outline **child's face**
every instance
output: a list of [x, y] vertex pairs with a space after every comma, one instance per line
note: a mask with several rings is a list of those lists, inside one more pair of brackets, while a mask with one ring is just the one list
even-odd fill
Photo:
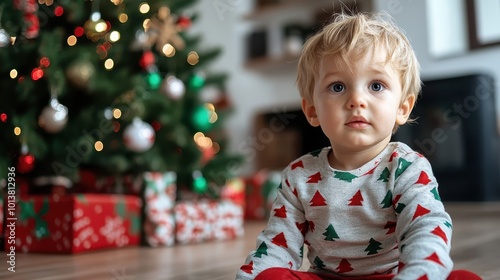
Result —
[[352, 60], [350, 69], [335, 55], [327, 55], [322, 59], [313, 95], [313, 103], [302, 100], [302, 107], [312, 126], [321, 126], [323, 131], [329, 139], [333, 148], [344, 148], [350, 150], [362, 150], [381, 144], [387, 144], [390, 140], [395, 123], [401, 125], [405, 123], [414, 104], [414, 98], [412, 94], [402, 102], [402, 87], [398, 73], [391, 65], [386, 63], [386, 50], [378, 48], [373, 54], [369, 53], [357, 61]]

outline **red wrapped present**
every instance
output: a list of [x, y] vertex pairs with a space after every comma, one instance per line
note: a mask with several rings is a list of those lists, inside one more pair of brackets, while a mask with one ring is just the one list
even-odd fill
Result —
[[162, 173], [156, 172], [146, 172], [144, 175], [144, 181], [145, 185], [144, 194], [145, 208], [143, 229], [144, 231], [144, 237], [146, 244], [153, 247], [162, 246], [168, 246], [173, 245], [175, 241], [174, 236], [174, 216], [173, 211], [176, 198], [176, 172], [170, 172]]
[[9, 239], [5, 241], [7, 251], [11, 251], [11, 246], [16, 246], [17, 251], [28, 252], [61, 253], [75, 253], [102, 248], [119, 247], [138, 244], [140, 239], [140, 218], [141, 200], [138, 196], [118, 195], [81, 194], [77, 195], [54, 196], [35, 195], [18, 202], [16, 211], [17, 215], [15, 241]]
[[281, 172], [261, 170], [253, 176], [245, 179], [246, 186], [245, 187], [245, 219], [264, 219], [268, 218], [270, 213], [272, 204], [276, 197], [278, 188], [281, 182]]
[[244, 207], [245, 203], [245, 182], [242, 178], [236, 177], [227, 180], [225, 185], [222, 187], [221, 192], [221, 199], [233, 201], [234, 203], [243, 207]]
[[216, 201], [212, 200], [202, 200], [198, 201], [187, 201], [177, 203], [174, 209], [176, 227], [175, 234], [177, 242], [183, 244], [194, 243], [211, 240], [223, 240], [236, 238], [243, 234], [243, 208], [239, 205], [227, 200]]

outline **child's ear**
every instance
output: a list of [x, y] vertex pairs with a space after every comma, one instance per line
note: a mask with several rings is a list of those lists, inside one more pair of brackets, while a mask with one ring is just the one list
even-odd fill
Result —
[[319, 126], [319, 122], [316, 114], [316, 110], [313, 104], [305, 99], [303, 97], [302, 102], [302, 109], [305, 116], [307, 120], [310, 124], [311, 126], [315, 127]]
[[407, 121], [413, 108], [415, 104], [415, 95], [411, 94], [409, 94], [406, 98], [400, 105], [397, 115], [396, 122], [399, 125], [404, 125]]

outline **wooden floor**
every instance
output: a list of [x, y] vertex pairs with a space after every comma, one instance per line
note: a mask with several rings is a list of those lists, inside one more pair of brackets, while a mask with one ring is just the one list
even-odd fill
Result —
[[[7, 271], [5, 251], [0, 258], [0, 279], [37, 280], [60, 280], [78, 279], [107, 280], [180, 279], [184, 280], [195, 279], [212, 280], [221, 279], [234, 279], [235, 273], [243, 262], [246, 255], [255, 245], [255, 237], [264, 227], [264, 222], [247, 222], [245, 226], [245, 236], [236, 240], [217, 242], [210, 242], [193, 245], [186, 245], [163, 248], [130, 247], [121, 249], [96, 251], [74, 255], [18, 254], [15, 273]], [[446, 203], [446, 207], [452, 216], [454, 223], [454, 235], [452, 243], [452, 256], [455, 262], [455, 269], [468, 269], [477, 273], [485, 279], [500, 279], [500, 203], [490, 204], [470, 204]]]

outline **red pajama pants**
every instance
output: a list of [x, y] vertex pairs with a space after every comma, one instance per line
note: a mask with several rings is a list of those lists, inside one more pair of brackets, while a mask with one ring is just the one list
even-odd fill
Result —
[[[316, 274], [309, 272], [300, 271], [296, 271], [284, 268], [269, 268], [260, 273], [254, 280], [373, 280], [388, 280], [392, 279], [395, 275], [377, 275], [357, 277], [352, 277], [346, 278], [331, 276], [324, 276]], [[481, 280], [482, 278], [475, 274], [469, 271], [465, 270], [453, 270], [450, 274], [446, 280]]]

